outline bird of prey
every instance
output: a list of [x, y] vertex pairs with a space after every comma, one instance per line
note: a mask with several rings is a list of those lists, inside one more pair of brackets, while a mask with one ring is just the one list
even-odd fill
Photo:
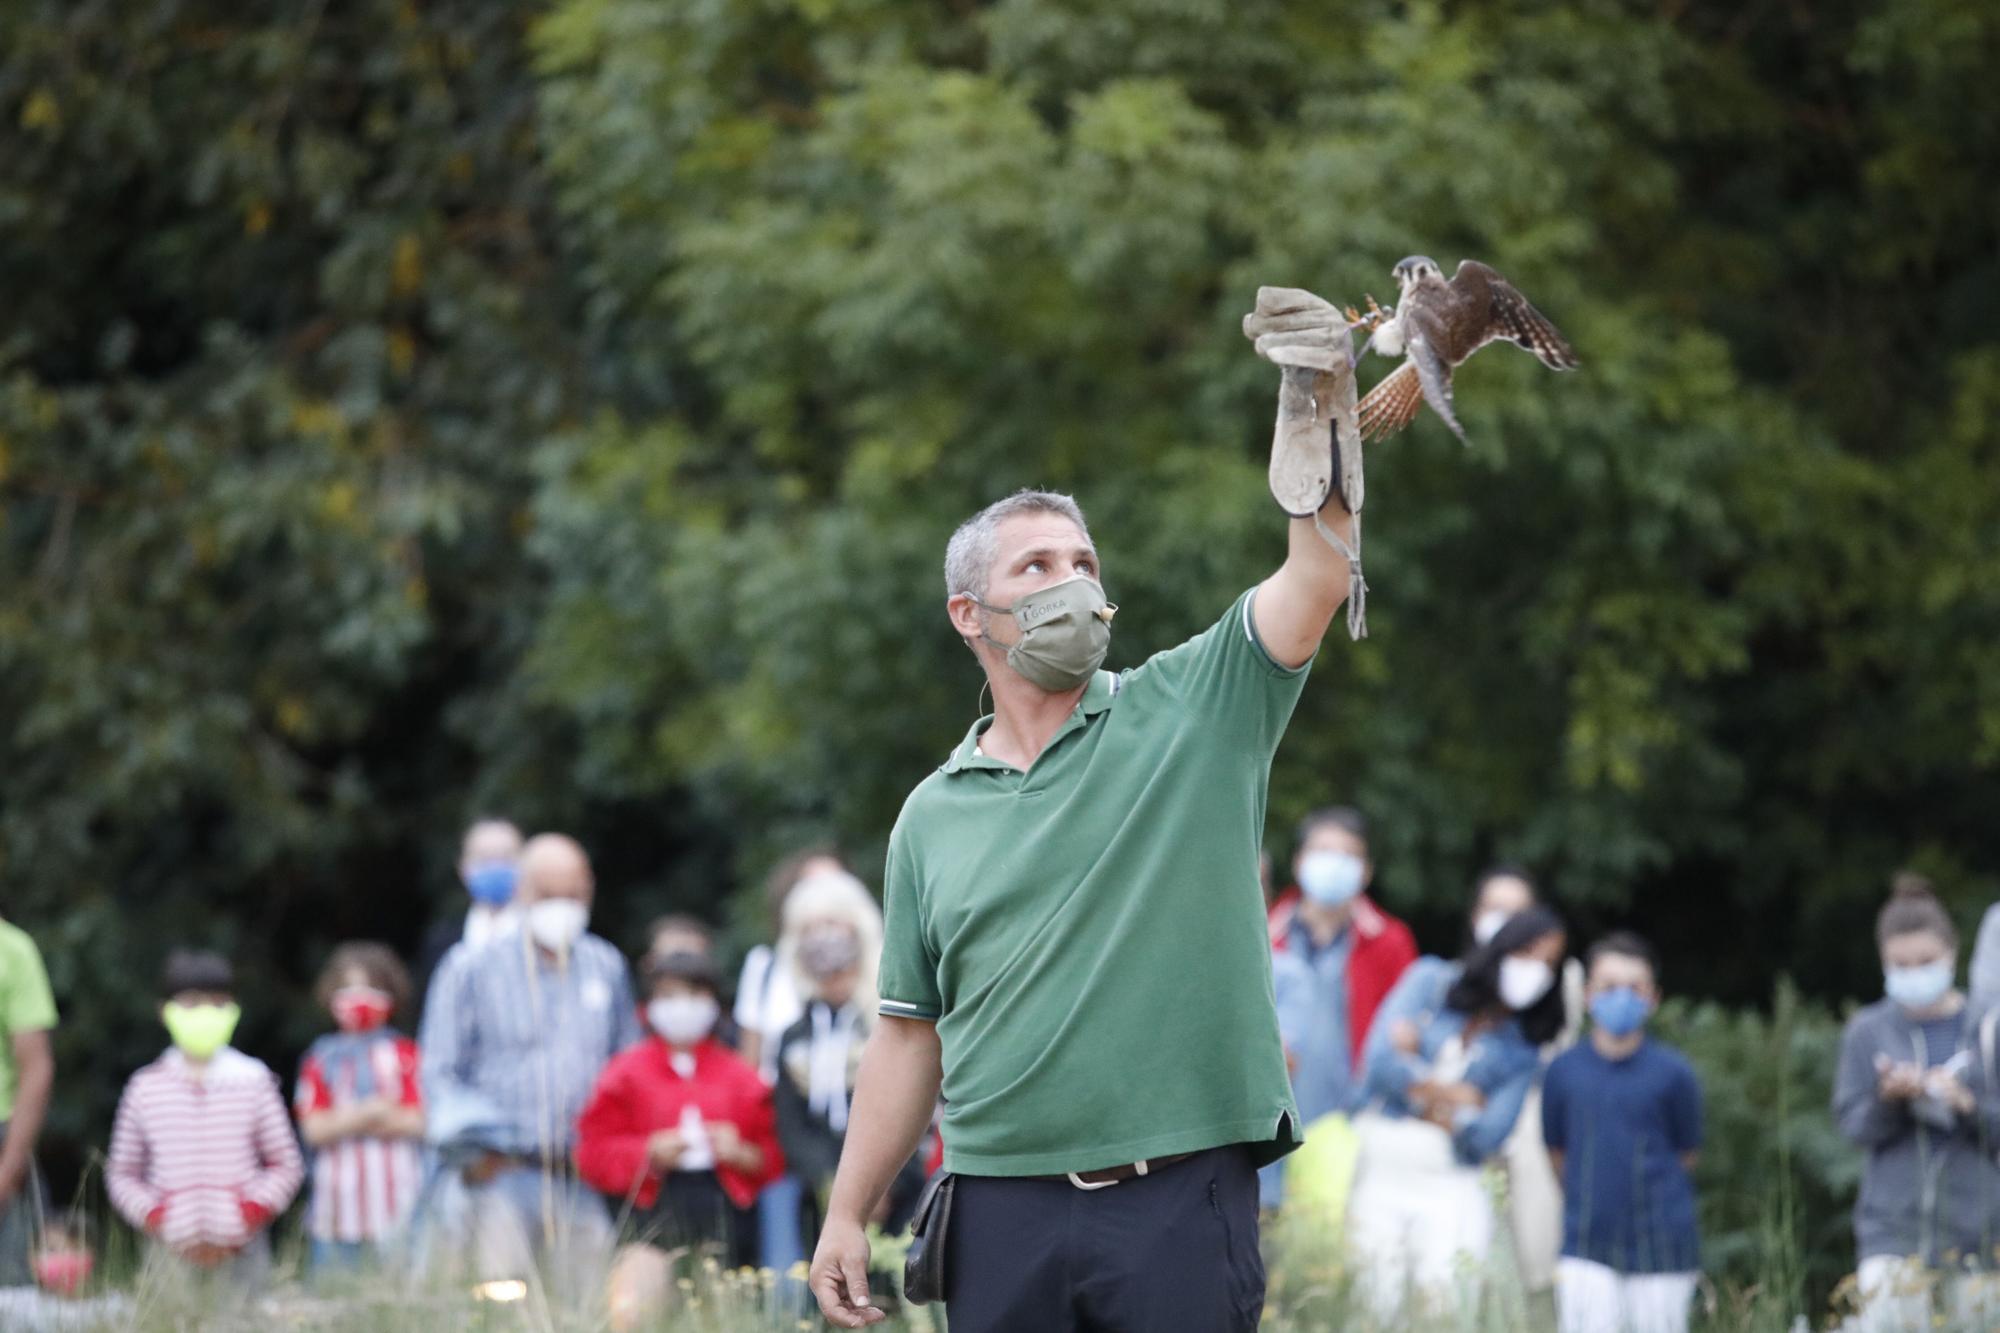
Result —
[[1393, 268], [1401, 293], [1394, 311], [1382, 312], [1370, 299], [1370, 316], [1350, 315], [1350, 319], [1374, 326], [1368, 346], [1386, 356], [1405, 355], [1404, 363], [1374, 387], [1358, 405], [1363, 440], [1379, 440], [1407, 427], [1425, 401], [1463, 441], [1466, 436], [1452, 409], [1452, 371], [1489, 342], [1505, 339], [1529, 351], [1550, 368], [1560, 371], [1576, 369], [1580, 362], [1557, 328], [1492, 267], [1465, 259], [1448, 282], [1435, 261], [1425, 256], [1410, 256]]

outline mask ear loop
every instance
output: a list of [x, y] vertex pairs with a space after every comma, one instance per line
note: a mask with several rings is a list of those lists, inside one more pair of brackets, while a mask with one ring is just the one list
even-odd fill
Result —
[[[986, 716], [986, 701], [990, 692], [990, 676], [986, 676], [982, 660], [982, 683], [975, 707], [975, 717]], [[986, 616], [999, 613], [975, 594], [965, 593], [968, 600]], [[979, 638], [1004, 652], [1004, 646], [992, 641], [982, 620]], [[974, 640], [967, 639], [966, 644], [974, 653], [976, 661], [979, 656]]]

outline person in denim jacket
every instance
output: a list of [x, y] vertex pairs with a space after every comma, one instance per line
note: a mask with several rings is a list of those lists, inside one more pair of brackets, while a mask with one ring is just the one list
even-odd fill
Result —
[[1364, 1049], [1363, 1089], [1372, 1109], [1359, 1121], [1360, 1154], [1349, 1212], [1349, 1237], [1371, 1302], [1384, 1319], [1397, 1319], [1411, 1295], [1439, 1313], [1478, 1300], [1479, 1270], [1490, 1248], [1496, 1217], [1481, 1170], [1502, 1151], [1541, 1068], [1540, 1049], [1563, 1025], [1563, 1000], [1556, 982], [1567, 944], [1563, 921], [1551, 910], [1537, 905], [1518, 914], [1458, 963], [1427, 956], [1409, 969], [1377, 1013]]

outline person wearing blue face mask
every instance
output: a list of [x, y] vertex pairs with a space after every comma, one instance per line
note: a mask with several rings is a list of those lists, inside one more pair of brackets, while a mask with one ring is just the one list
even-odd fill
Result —
[[1859, 1259], [1856, 1284], [1867, 1330], [1929, 1329], [1941, 1303], [1952, 1327], [1994, 1328], [2000, 1317], [1991, 1277], [2000, 1230], [2000, 1172], [1993, 1149], [2000, 1141], [2000, 1096], [1995, 1095], [1993, 1024], [1974, 1021], [1964, 995], [1954, 986], [1958, 938], [1955, 925], [1921, 875], [1898, 874], [1890, 900], [1878, 916], [1877, 937], [1886, 997], [1854, 1013], [1844, 1032], [1832, 1106], [1843, 1134], [1868, 1153], [1853, 1218]]
[[461, 942], [475, 948], [493, 936], [511, 916], [523, 839], [520, 829], [508, 820], [488, 817], [475, 821], [464, 833], [456, 870], [472, 902], [462, 918], [455, 915], [432, 926], [425, 934], [418, 951], [416, 971], [418, 994], [427, 994], [430, 979], [448, 951]]
[[1645, 1027], [1660, 998], [1652, 948], [1636, 935], [1620, 931], [1598, 941], [1587, 953], [1589, 1038], [1558, 1056], [1545, 1074], [1541, 1110], [1542, 1133], [1564, 1188], [1563, 1244], [1555, 1278], [1559, 1333], [1685, 1333], [1698, 1277], [1699, 1249], [1692, 1170], [1702, 1139], [1702, 1096], [1698, 1077], [1680, 1052], [1647, 1036]]
[[[1300, 824], [1293, 867], [1296, 887], [1279, 896], [1271, 912], [1274, 996], [1302, 1122], [1308, 1126], [1325, 1115], [1352, 1112], [1362, 1100], [1359, 1066], [1363, 1044], [1376, 1010], [1418, 953], [1409, 927], [1377, 906], [1364, 892], [1373, 874], [1365, 818], [1353, 808], [1331, 807], [1313, 811]], [[1269, 1164], [1260, 1175], [1260, 1200], [1267, 1209], [1280, 1203], [1283, 1161]]]

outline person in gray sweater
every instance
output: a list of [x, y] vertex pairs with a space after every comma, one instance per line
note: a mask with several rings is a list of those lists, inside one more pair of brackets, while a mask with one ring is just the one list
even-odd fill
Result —
[[1958, 937], [1949, 917], [1920, 876], [1898, 875], [1893, 895], [1878, 917], [1877, 936], [1885, 977], [1885, 998], [1856, 1012], [1845, 1026], [1832, 1108], [1842, 1133], [1869, 1154], [1854, 1214], [1862, 1327], [1873, 1333], [1930, 1328], [1936, 1300], [1953, 1320], [1978, 1319], [1964, 1327], [1995, 1327], [2000, 1310], [1990, 1278], [1968, 1276], [1993, 1272], [2000, 1239], [2000, 1083], [1995, 1083], [1993, 1022], [1980, 1023], [1954, 983]]
[[1982, 1015], [2000, 1004], [2000, 903], [1995, 903], [1986, 910], [1977, 933], [1968, 976], [1969, 1000], [1975, 1015]]

